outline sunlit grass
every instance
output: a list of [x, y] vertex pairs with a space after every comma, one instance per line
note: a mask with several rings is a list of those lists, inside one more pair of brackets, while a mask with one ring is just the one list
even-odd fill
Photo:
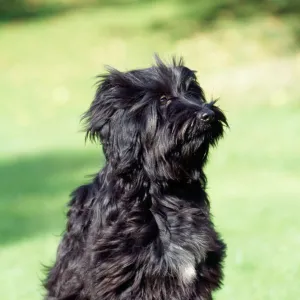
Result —
[[209, 191], [216, 223], [227, 242], [229, 248], [226, 262], [224, 287], [216, 299], [271, 300], [297, 299], [299, 295], [300, 236], [299, 203], [300, 106], [299, 101], [300, 55], [296, 53], [287, 25], [273, 18], [253, 20], [251, 24], [222, 22], [211, 31], [201, 30], [186, 19], [181, 25], [193, 28], [190, 34], [178, 24], [171, 30], [167, 25], [177, 17], [183, 20], [182, 7], [165, 3], [153, 5], [149, 2], [138, 6], [90, 8], [46, 19], [41, 19], [24, 23], [3, 25], [0, 31], [0, 68], [5, 71], [0, 73], [0, 99], [1, 107], [0, 130], [1, 146], [0, 169], [0, 266], [1, 299], [14, 300], [41, 300], [42, 263], [47, 265], [53, 260], [59, 236], [63, 229], [65, 206], [72, 189], [88, 180], [85, 176], [96, 172], [104, 162], [98, 145], [84, 144], [84, 133], [80, 132], [79, 118], [93, 98], [95, 76], [104, 70], [103, 64], [110, 64], [123, 70], [147, 65], [152, 62], [152, 54], [156, 51], [169, 58], [171, 54], [184, 55], [188, 66], [196, 70], [208, 97], [220, 97], [219, 105], [227, 112], [230, 128], [217, 149], [212, 151], [210, 163], [208, 167]]

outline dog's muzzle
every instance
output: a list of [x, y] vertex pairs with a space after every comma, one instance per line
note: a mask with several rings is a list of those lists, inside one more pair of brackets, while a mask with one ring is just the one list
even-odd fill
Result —
[[197, 114], [197, 118], [202, 122], [205, 124], [209, 124], [214, 121], [216, 117], [215, 113], [210, 107], [210, 105], [204, 105], [201, 110]]
[[213, 122], [215, 118], [215, 114], [212, 110], [205, 106], [198, 114], [198, 118], [203, 122], [207, 124]]

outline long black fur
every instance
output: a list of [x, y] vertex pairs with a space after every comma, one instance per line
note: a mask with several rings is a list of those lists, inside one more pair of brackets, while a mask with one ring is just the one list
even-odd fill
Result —
[[[214, 102], [208, 103], [193, 71], [184, 66], [182, 60], [167, 65], [156, 57], [156, 65], [146, 69], [136, 70], [123, 73], [111, 68], [106, 75], [101, 76], [95, 98], [84, 117], [87, 125], [87, 137], [102, 142], [106, 163], [90, 184], [84, 185], [74, 191], [69, 207], [67, 228], [58, 249], [56, 261], [54, 265], [49, 271], [45, 284], [47, 300], [207, 300], [212, 299], [212, 291], [220, 287], [222, 278], [222, 264], [225, 254], [225, 245], [215, 230], [211, 220], [208, 197], [205, 191], [206, 179], [203, 168], [207, 160], [209, 147], [215, 144], [223, 134], [223, 126], [227, 125], [225, 116]], [[213, 118], [208, 122], [201, 119], [205, 112], [213, 113]]]

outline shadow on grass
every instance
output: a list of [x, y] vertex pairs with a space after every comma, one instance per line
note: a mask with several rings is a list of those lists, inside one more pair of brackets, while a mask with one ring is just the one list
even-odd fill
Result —
[[26, 0], [0, 0], [0, 22], [6, 22], [18, 20], [20, 21], [24, 21], [32, 19], [36, 19], [50, 17], [57, 15], [63, 14], [80, 9], [91, 7], [113, 7], [125, 5], [132, 1], [110, 0], [92, 0], [82, 1], [76, 0], [68, 1], [36, 1], [34, 2]]
[[[293, 0], [276, 1], [262, 0], [254, 0], [246, 1], [242, 3], [238, 0], [211, 1], [201, 0], [166, 0], [162, 1], [154, 0], [145, 0], [141, 1], [131, 0], [90, 0], [82, 1], [78, 0], [64, 1], [50, 0], [46, 1], [12, 0], [0, 0], [0, 20], [7, 21], [49, 17], [71, 11], [89, 7], [100, 8], [104, 8], [108, 7], [113, 8], [116, 12], [124, 7], [128, 7], [135, 8], [144, 6], [146, 11], [160, 2], [167, 4], [171, 7], [176, 7], [180, 8], [180, 15], [174, 21], [175, 28], [179, 28], [183, 25], [179, 22], [183, 20], [197, 21], [205, 25], [213, 23], [223, 16], [230, 18], [246, 18], [259, 15], [271, 14], [279, 16], [290, 15], [298, 16], [300, 9], [300, 2]], [[163, 24], [153, 24], [154, 28], [160, 29], [160, 25], [167, 26], [170, 20], [167, 19]]]
[[[148, 11], [153, 9], [155, 5], [165, 4], [161, 10], [172, 10], [176, 7], [177, 13], [172, 17], [167, 17], [167, 13], [164, 17], [154, 18], [148, 22], [144, 26], [139, 24], [127, 29], [130, 36], [137, 33], [143, 34], [147, 31], [158, 32], [162, 32], [168, 35], [174, 40], [191, 35], [196, 32], [211, 29], [221, 19], [232, 19], [248, 20], [254, 17], [272, 15], [287, 21], [297, 44], [300, 39], [300, 28], [298, 20], [298, 16], [300, 11], [300, 2], [292, 0], [279, 1], [257, 0], [245, 1], [241, 4], [239, 0], [210, 1], [200, 0], [165, 0], [161, 1], [149, 0], [138, 1], [134, 0], [92, 0], [82, 1], [78, 0], [64, 1], [51, 0], [45, 1], [38, 0], [33, 2], [28, 0], [0, 0], [0, 22], [4, 23], [14, 21], [25, 21], [35, 19], [42, 19], [58, 15], [62, 15], [77, 10], [88, 8], [100, 10], [106, 8], [110, 8], [112, 19], [125, 8], [138, 14], [143, 13], [147, 14]], [[117, 22], [115, 30], [122, 33], [126, 32], [127, 21], [125, 19], [120, 27]]]
[[245, 1], [242, 3], [238, 0], [211, 1], [199, 0], [173, 0], [173, 5], [175, 5], [179, 8], [179, 12], [175, 18], [169, 19], [154, 20], [149, 26], [150, 29], [154, 31], [161, 31], [166, 32], [175, 39], [190, 35], [200, 30], [203, 31], [212, 29], [221, 19], [246, 21], [246, 22], [254, 18], [270, 15], [289, 22], [289, 26], [292, 33], [299, 43], [300, 31], [299, 21], [297, 24], [297, 22], [300, 10], [300, 2], [292, 0], [279, 1], [257, 0]]
[[68, 153], [60, 152], [20, 158], [12, 161], [4, 162], [0, 162], [0, 244], [5, 244], [49, 232], [53, 232], [53, 234], [59, 234], [62, 232], [65, 219], [66, 204], [68, 201], [70, 192], [78, 186], [88, 181], [87, 175], [89, 175], [97, 172], [102, 164], [102, 158], [99, 154], [99, 151], [88, 151], [83, 154], [74, 152]]

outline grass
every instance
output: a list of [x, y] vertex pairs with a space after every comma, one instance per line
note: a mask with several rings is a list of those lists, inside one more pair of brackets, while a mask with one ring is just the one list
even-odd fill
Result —
[[[152, 62], [152, 54], [155, 50], [167, 57], [174, 53], [184, 55], [187, 64], [198, 71], [200, 80], [209, 97], [221, 97], [220, 104], [227, 113], [231, 128], [217, 150], [213, 150], [208, 168], [209, 190], [215, 222], [229, 245], [225, 271], [226, 276], [223, 289], [216, 294], [216, 299], [283, 300], [297, 299], [300, 292], [298, 281], [300, 270], [299, 201], [300, 106], [299, 101], [300, 56], [287, 23], [273, 17], [254, 19], [250, 23], [221, 20], [210, 30], [204, 30], [182, 15], [182, 6], [162, 1], [154, 4], [147, 2], [134, 6], [111, 6], [87, 8], [47, 18], [41, 18], [24, 23], [6, 23], [0, 29], [0, 68], [6, 72], [0, 72], [0, 99], [1, 103], [0, 134], [1, 145], [0, 168], [0, 281], [2, 298], [8, 300], [41, 300], [42, 264], [49, 264], [53, 261], [60, 234], [63, 230], [65, 207], [70, 192], [78, 185], [89, 180], [86, 175], [95, 173], [104, 162], [98, 145], [84, 145], [84, 133], [80, 132], [79, 117], [93, 98], [95, 75], [103, 71], [103, 64], [111, 64], [123, 70], [147, 65]], [[182, 21], [177, 24], [172, 21], [178, 17]]]

